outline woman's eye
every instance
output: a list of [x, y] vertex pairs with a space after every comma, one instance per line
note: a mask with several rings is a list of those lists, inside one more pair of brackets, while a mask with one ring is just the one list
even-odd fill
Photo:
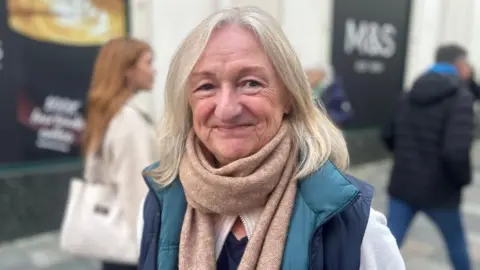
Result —
[[242, 86], [256, 88], [256, 87], [260, 87], [261, 85], [258, 81], [252, 80], [247, 80], [242, 83]]
[[208, 84], [204, 84], [197, 88], [197, 90], [210, 90], [214, 88], [214, 85], [210, 83], [206, 83]]

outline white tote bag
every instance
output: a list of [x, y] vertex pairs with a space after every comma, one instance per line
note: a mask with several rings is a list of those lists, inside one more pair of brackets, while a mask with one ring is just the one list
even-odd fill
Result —
[[85, 181], [74, 177], [71, 182], [68, 196], [68, 200], [64, 218], [61, 230], [60, 245], [63, 250], [74, 255], [106, 261], [130, 264], [136, 264], [138, 260], [138, 248], [133, 233], [133, 238], [126, 220], [122, 214], [122, 210], [114, 186], [100, 183]]

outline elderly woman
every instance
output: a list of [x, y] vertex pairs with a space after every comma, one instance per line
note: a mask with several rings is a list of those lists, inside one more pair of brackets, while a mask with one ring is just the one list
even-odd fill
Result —
[[370, 186], [343, 173], [348, 164], [348, 151], [341, 133], [313, 103], [307, 78], [299, 61], [277, 22], [271, 16], [256, 8], [244, 7], [223, 10], [209, 17], [196, 27], [181, 45], [172, 60], [166, 84], [165, 103], [160, 143], [162, 157], [159, 162], [148, 167], [144, 173], [150, 191], [144, 206], [144, 228], [139, 269], [330, 269], [346, 270], [355, 269], [404, 269], [403, 260], [382, 215], [370, 209], [372, 190]]

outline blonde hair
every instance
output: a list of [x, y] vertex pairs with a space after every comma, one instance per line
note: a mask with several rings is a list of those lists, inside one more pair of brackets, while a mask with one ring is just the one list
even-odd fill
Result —
[[86, 125], [82, 139], [83, 154], [86, 155], [98, 151], [102, 143], [104, 134], [110, 120], [117, 114], [128, 98], [132, 96], [136, 90], [127, 87], [125, 78], [127, 70], [136, 64], [141, 55], [146, 52], [151, 50], [150, 46], [146, 43], [142, 41], [130, 38], [121, 37], [109, 41], [101, 48], [96, 59], [93, 71], [90, 88], [87, 95], [87, 110]]
[[160, 185], [168, 185], [174, 180], [178, 173], [181, 159], [184, 152], [187, 135], [192, 126], [192, 115], [187, 98], [187, 81], [193, 68], [204, 50], [213, 31], [225, 25], [234, 24], [251, 29], [256, 35], [270, 59], [277, 73], [292, 97], [292, 110], [288, 116], [293, 128], [295, 138], [300, 148], [300, 161], [295, 177], [302, 178], [315, 171], [330, 159], [339, 168], [343, 170], [347, 168], [349, 158], [346, 143], [341, 132], [329, 119], [324, 110], [318, 110], [312, 100], [310, 86], [306, 75], [298, 58], [276, 20], [267, 13], [255, 7], [236, 7], [222, 10], [213, 14], [200, 23], [186, 38], [176, 51], [172, 59], [166, 81], [163, 118], [160, 124], [159, 134], [160, 160], [160, 165], [151, 174]]

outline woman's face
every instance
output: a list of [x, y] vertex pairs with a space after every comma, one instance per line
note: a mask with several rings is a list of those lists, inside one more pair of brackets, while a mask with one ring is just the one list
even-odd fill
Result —
[[155, 71], [153, 67], [153, 56], [152, 52], [148, 51], [141, 54], [133, 68], [128, 71], [127, 76], [127, 80], [129, 80], [129, 84], [138, 90], [142, 89], [143, 90], [149, 90], [153, 88], [154, 79], [155, 75]]
[[280, 126], [285, 113], [290, 111], [289, 96], [258, 40], [251, 31], [235, 25], [226, 25], [213, 33], [202, 55], [195, 66], [189, 79], [189, 104], [192, 110], [194, 131], [205, 146], [215, 157], [220, 166], [255, 153], [274, 137]]

